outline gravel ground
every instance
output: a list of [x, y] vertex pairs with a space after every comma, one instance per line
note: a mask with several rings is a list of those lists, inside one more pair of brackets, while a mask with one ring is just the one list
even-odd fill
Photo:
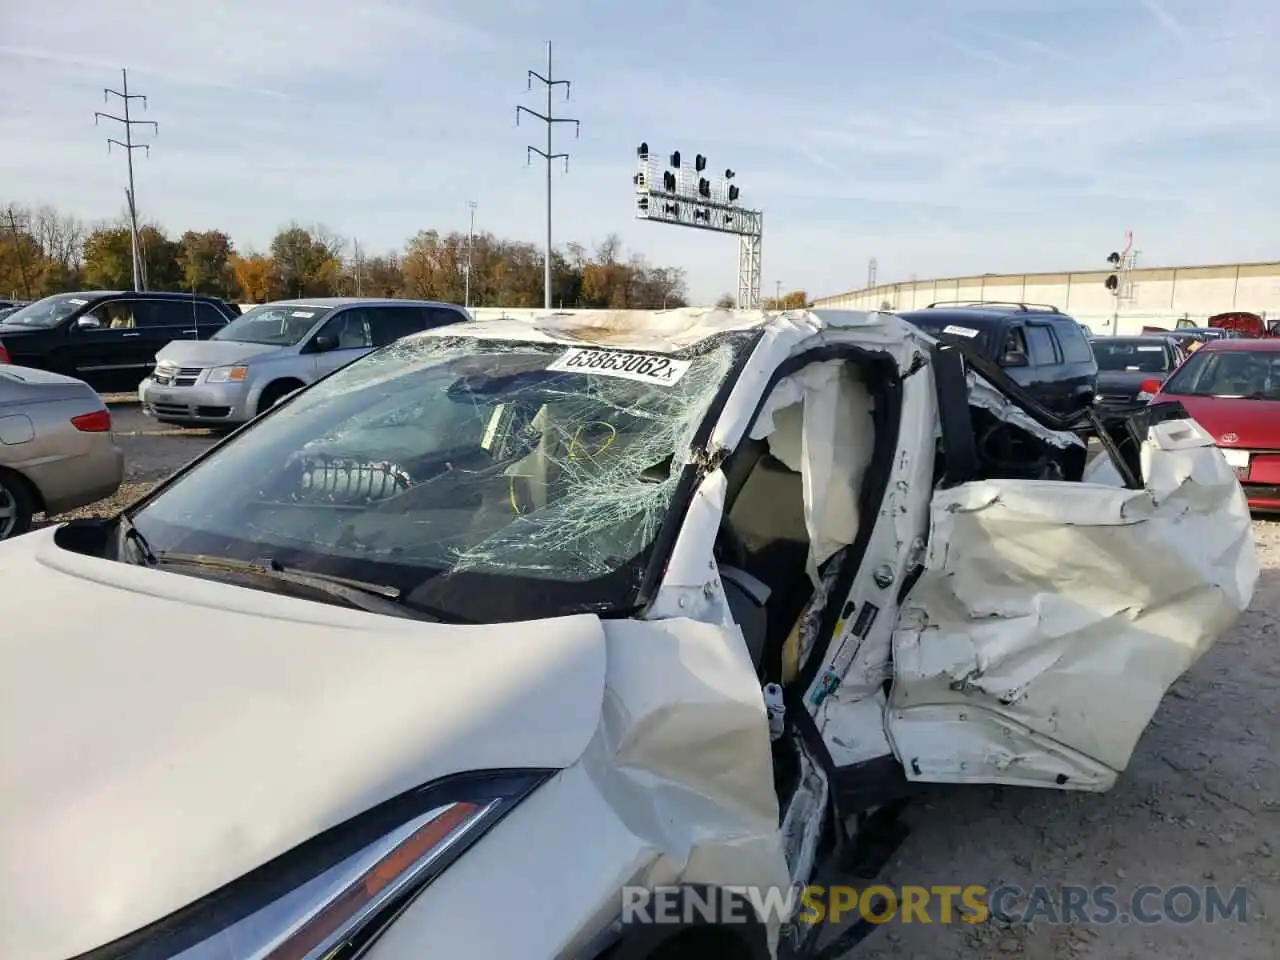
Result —
[[[1140, 885], [1245, 888], [1248, 892], [1247, 921], [1088, 924], [1075, 922], [886, 924], [851, 955], [859, 960], [973, 960], [1020, 955], [1039, 960], [1198, 960], [1218, 956], [1244, 960], [1280, 958], [1280, 766], [1273, 751], [1280, 677], [1276, 624], [1271, 612], [1280, 606], [1280, 522], [1258, 519], [1254, 529], [1264, 568], [1252, 610], [1170, 691], [1115, 790], [1099, 795], [1000, 788], [938, 787], [928, 793], [906, 813], [913, 832], [892, 860], [882, 880], [892, 886], [981, 885], [990, 890], [1008, 883], [1022, 888], [1114, 885], [1120, 905]], [[72, 514], [85, 516], [115, 511], [219, 439], [208, 431], [172, 430], [148, 421], [134, 403], [112, 402], [112, 412], [129, 465], [126, 483], [115, 497]]]

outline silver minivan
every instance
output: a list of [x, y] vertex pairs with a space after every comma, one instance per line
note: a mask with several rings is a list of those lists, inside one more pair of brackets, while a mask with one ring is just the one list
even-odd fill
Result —
[[319, 298], [273, 302], [252, 308], [204, 341], [173, 341], [157, 353], [154, 372], [139, 385], [139, 396], [144, 412], [162, 422], [196, 426], [233, 426], [246, 422], [287, 395], [379, 347], [416, 332], [472, 319], [462, 307], [446, 303], [397, 299]]

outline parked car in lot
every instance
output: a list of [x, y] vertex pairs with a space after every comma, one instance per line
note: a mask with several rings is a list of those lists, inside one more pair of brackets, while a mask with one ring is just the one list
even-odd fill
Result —
[[30, 301], [0, 300], [0, 320], [22, 308], [30, 303]]
[[145, 412], [163, 422], [197, 426], [234, 426], [248, 421], [287, 395], [371, 351], [412, 333], [471, 319], [464, 308], [451, 304], [397, 299], [321, 298], [275, 302], [251, 309], [203, 343], [172, 343], [157, 354], [154, 373], [140, 384], [137, 391]]
[[940, 340], [960, 345], [999, 365], [1010, 377], [1047, 408], [1060, 414], [1084, 410], [1095, 400], [1098, 367], [1089, 344], [1087, 329], [1073, 318], [1058, 311], [1056, 307], [1033, 304], [959, 301], [934, 303], [923, 309], [897, 313], [904, 319]]
[[[923, 783], [994, 783], [1097, 793], [1113, 786], [1163, 695], [1250, 603], [1259, 571], [1243, 494], [1209, 437], [1175, 405], [1107, 422], [1100, 438], [1119, 483], [1086, 482], [1086, 443], [995, 365], [882, 312], [690, 310], [541, 316], [436, 328], [392, 343], [283, 400], [115, 517], [72, 522], [0, 547], [0, 730], [0, 903], [0, 956], [44, 960], [74, 957], [653, 958], [818, 957], [823, 927], [742, 899], [874, 871], [892, 845], [899, 803]], [[733, 901], [737, 922], [646, 927], [643, 897], [659, 882], [700, 903]]]
[[207, 339], [238, 313], [221, 299], [183, 293], [91, 291], [54, 295], [35, 302], [0, 320], [0, 348], [15, 364], [53, 371], [83, 380], [101, 391], [132, 390], [152, 366], [156, 352], [170, 341]]
[[1205, 342], [1172, 376], [1160, 383], [1155, 377], [1141, 387], [1150, 397], [1150, 405], [1177, 402], [1214, 438], [1226, 460], [1237, 473], [1252, 509], [1263, 511], [1280, 511], [1280, 339], [1226, 339]]
[[[0, 541], [27, 532], [35, 513], [59, 514], [114, 494], [123, 480], [123, 456], [113, 439], [110, 413], [100, 397], [85, 383], [66, 376], [8, 364], [0, 368]], [[3, 603], [6, 621], [13, 607]]]
[[1160, 335], [1138, 337], [1126, 336], [1113, 336], [1094, 338], [1091, 343], [1099, 370], [1096, 403], [1099, 409], [1111, 413], [1124, 414], [1146, 405], [1152, 394], [1144, 392], [1155, 381], [1163, 382], [1188, 356], [1172, 337]]

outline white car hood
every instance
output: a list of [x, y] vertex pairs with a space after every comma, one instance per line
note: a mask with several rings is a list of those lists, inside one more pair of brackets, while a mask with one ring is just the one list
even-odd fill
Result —
[[171, 361], [179, 366], [194, 367], [207, 367], [235, 364], [263, 354], [274, 353], [290, 348], [272, 344], [262, 344], [225, 340], [175, 340], [163, 347], [156, 355], [157, 361]]
[[468, 627], [400, 620], [72, 554], [55, 547], [51, 529], [0, 546], [0, 595], [21, 583], [21, 603], [9, 598], [0, 652], [0, 957], [65, 960], [153, 922], [323, 830], [408, 789], [461, 771], [522, 767], [564, 768], [582, 756], [598, 725], [607, 666], [601, 621], [588, 615], [532, 623]]

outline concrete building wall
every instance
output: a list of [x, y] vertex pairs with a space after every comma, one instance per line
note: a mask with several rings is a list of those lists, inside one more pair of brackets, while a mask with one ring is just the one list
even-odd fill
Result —
[[950, 300], [993, 300], [1053, 305], [1100, 333], [1108, 333], [1118, 312], [1118, 333], [1139, 332], [1144, 324], [1170, 327], [1183, 316], [1199, 323], [1215, 314], [1231, 310], [1247, 310], [1272, 319], [1280, 316], [1280, 262], [1140, 269], [1131, 271], [1129, 295], [1118, 301], [1103, 285], [1110, 271], [975, 276], [886, 284], [816, 300], [814, 305], [869, 310], [887, 308], [901, 311], [923, 308], [931, 303]]

